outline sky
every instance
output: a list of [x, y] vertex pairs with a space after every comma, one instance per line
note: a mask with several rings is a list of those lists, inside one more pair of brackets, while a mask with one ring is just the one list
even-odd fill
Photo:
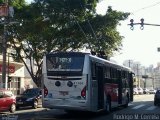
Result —
[[[122, 49], [121, 51], [114, 54], [114, 57], [110, 58], [120, 64], [123, 64], [123, 61], [128, 60], [132, 60], [136, 62], [140, 62], [142, 64], [140, 65], [148, 66], [152, 64], [155, 66], [157, 65], [157, 62], [160, 62], [160, 52], [157, 51], [157, 48], [160, 47], [160, 26], [144, 26], [144, 30], [141, 30], [139, 25], [134, 26], [134, 30], [130, 30], [130, 26], [126, 25], [130, 23], [130, 19], [134, 19], [134, 22], [140, 22], [141, 17], [142, 18], [144, 19], [144, 23], [156, 24], [160, 24], [160, 17], [159, 13], [160, 9], [160, 0], [103, 0], [98, 4], [97, 9], [97, 13], [101, 14], [105, 14], [108, 7], [108, 6], [112, 6], [112, 9], [125, 12], [130, 12], [131, 14], [126, 21], [121, 21], [121, 26], [117, 26], [117, 30], [121, 33], [119, 34], [125, 37], [122, 41]], [[34, 0], [25, 0], [30, 3], [30, 2]]]
[[110, 58], [121, 64], [122, 64], [124, 60], [132, 60], [138, 62], [139, 62], [144, 66], [148, 66], [152, 64], [155, 66], [157, 65], [157, 62], [160, 62], [160, 52], [157, 51], [157, 48], [160, 47], [160, 26], [144, 26], [144, 30], [141, 30], [139, 25], [134, 26], [134, 30], [130, 30], [130, 26], [126, 25], [130, 23], [130, 19], [134, 19], [134, 22], [140, 22], [141, 17], [142, 18], [144, 19], [144, 23], [156, 24], [160, 24], [160, 17], [159, 13], [160, 9], [160, 0], [103, 0], [97, 7], [97, 13], [101, 14], [105, 14], [106, 11], [108, 6], [112, 6], [112, 9], [125, 12], [130, 12], [131, 14], [127, 20], [121, 22], [121, 26], [118, 26], [117, 29], [120, 33], [121, 35], [125, 37], [122, 41], [122, 50], [118, 53], [114, 54], [114, 57]]
[[35, 0], [24, 0], [28, 3], [30, 3]]

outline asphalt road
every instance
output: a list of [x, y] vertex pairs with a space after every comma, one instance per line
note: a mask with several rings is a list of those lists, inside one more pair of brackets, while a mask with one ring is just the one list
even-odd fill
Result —
[[[4, 112], [0, 114], [1, 116], [0, 118], [3, 120], [8, 120], [6, 119], [2, 119], [8, 116], [9, 117], [15, 117], [15, 120], [17, 119], [20, 120], [160, 120], [160, 107], [158, 106], [154, 106], [153, 101], [154, 97], [153, 93], [152, 95], [135, 95], [134, 98], [134, 102], [133, 102], [128, 105], [130, 106], [126, 108], [122, 107], [119, 107], [115, 109], [110, 113], [106, 114], [102, 113], [85, 113], [81, 112], [77, 113], [66, 113], [66, 112], [62, 110], [50, 109], [41, 108], [41, 107], [37, 109], [26, 108], [22, 108], [14, 113], [15, 114], [11, 114], [8, 112]], [[13, 118], [12, 120], [14, 120]]]

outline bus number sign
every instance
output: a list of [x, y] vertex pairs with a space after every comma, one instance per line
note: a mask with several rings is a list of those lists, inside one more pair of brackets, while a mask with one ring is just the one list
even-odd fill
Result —
[[83, 82], [74, 82], [74, 85], [83, 85]]
[[59, 58], [59, 62], [62, 63], [71, 63], [71, 58]]

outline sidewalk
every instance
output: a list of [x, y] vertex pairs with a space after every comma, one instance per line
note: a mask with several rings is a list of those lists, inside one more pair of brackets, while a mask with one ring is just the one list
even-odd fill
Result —
[[[134, 101], [151, 101], [152, 100], [153, 102], [154, 98], [154, 94], [143, 94], [141, 95], [134, 95], [133, 98]], [[147, 95], [147, 100], [146, 98]], [[145, 98], [145, 99], [144, 100], [144, 98]]]

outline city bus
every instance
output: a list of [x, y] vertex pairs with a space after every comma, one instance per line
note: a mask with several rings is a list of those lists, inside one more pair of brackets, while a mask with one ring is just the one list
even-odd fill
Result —
[[42, 102], [42, 106], [45, 108], [58, 109], [62, 109], [68, 111], [86, 111], [95, 112], [104, 111], [109, 112], [115, 107], [122, 106], [127, 107], [129, 102], [133, 101], [133, 73], [130, 68], [117, 64], [102, 58], [96, 56], [89, 53], [77, 52], [58, 52], [54, 53], [50, 53], [45, 55], [43, 59], [42, 82], [43, 88]]

